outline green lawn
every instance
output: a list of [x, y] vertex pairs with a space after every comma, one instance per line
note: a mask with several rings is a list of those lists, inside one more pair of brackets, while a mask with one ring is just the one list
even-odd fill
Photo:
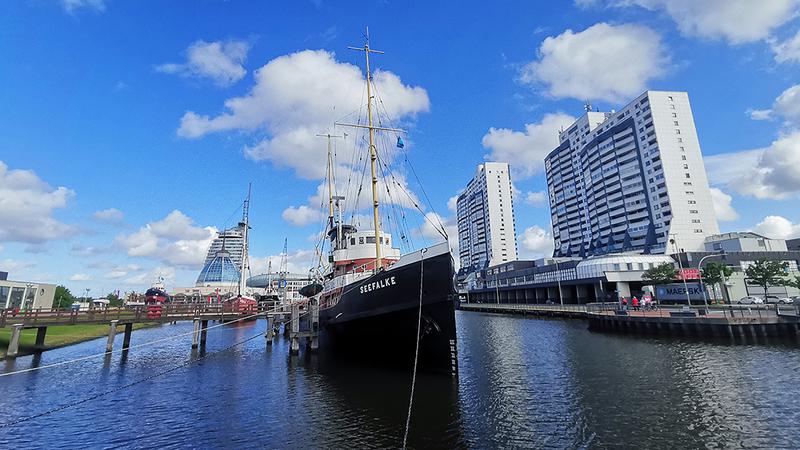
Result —
[[[109, 325], [78, 324], [74, 325], [48, 326], [45, 341], [45, 345], [47, 349], [54, 348], [77, 343], [103, 336], [108, 336]], [[22, 330], [20, 338], [20, 351], [19, 355], [31, 354], [35, 343], [37, 330], [33, 328]], [[4, 358], [9, 343], [11, 331], [11, 327], [0, 328], [0, 358]], [[134, 330], [150, 327], [158, 324], [148, 324], [138, 323], [133, 325]], [[119, 333], [124, 331], [124, 325], [119, 325], [116, 330]]]

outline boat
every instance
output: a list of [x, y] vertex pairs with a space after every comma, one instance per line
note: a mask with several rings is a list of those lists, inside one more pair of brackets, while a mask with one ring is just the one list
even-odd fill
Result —
[[[402, 255], [391, 234], [381, 230], [376, 165], [378, 157], [375, 139], [376, 132], [403, 132], [399, 130], [373, 125], [373, 101], [369, 63], [370, 53], [381, 53], [369, 48], [369, 37], [362, 48], [350, 48], [364, 52], [366, 60], [367, 100], [367, 125], [335, 124], [366, 129], [368, 134], [372, 181], [373, 229], [360, 230], [351, 224], [343, 224], [342, 207], [345, 198], [333, 193], [333, 159], [330, 141], [332, 136], [328, 134], [328, 200], [329, 212], [326, 235], [329, 242], [328, 265], [320, 273], [319, 280], [301, 291], [319, 304], [320, 344], [331, 346], [331, 350], [360, 358], [390, 359], [392, 363], [416, 367], [424, 371], [457, 375], [457, 357], [455, 315], [456, 290], [454, 284], [455, 271], [452, 253], [447, 241]], [[399, 137], [397, 147], [402, 148]], [[339, 212], [336, 220], [334, 209]]]
[[169, 297], [165, 290], [164, 278], [160, 276], [157, 280], [145, 293], [145, 304], [150, 305], [157, 304], [159, 305], [169, 301]]

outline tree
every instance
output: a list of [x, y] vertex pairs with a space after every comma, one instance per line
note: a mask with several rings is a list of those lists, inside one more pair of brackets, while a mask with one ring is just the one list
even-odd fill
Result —
[[783, 278], [788, 270], [788, 263], [783, 261], [775, 261], [760, 259], [755, 262], [746, 268], [745, 273], [747, 279], [764, 289], [764, 301], [766, 302], [768, 290], [769, 286], [778, 286], [782, 285], [787, 281]]
[[109, 307], [118, 307], [123, 306], [123, 302], [116, 293], [109, 293], [106, 297], [107, 300], [109, 300]]
[[796, 289], [800, 289], [800, 275], [795, 275], [793, 279], [791, 278], [785, 279], [782, 284], [782, 285], [796, 288]]
[[76, 300], [76, 299], [69, 289], [62, 285], [56, 286], [52, 308], [69, 308]]
[[[733, 269], [725, 264], [717, 262], [708, 262], [702, 270], [702, 277], [704, 283], [713, 287], [718, 284], [722, 283], [733, 274]], [[723, 286], [723, 300], [724, 298], [724, 288]]]
[[645, 271], [642, 276], [642, 280], [651, 284], [656, 285], [670, 284], [670, 283], [674, 282], [678, 275], [677, 271], [673, 263], [663, 263]]

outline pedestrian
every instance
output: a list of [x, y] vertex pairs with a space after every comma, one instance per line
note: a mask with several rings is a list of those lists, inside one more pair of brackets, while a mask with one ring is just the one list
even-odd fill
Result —
[[622, 300], [622, 309], [626, 311], [627, 311], [628, 301], [626, 297], [623, 297]]
[[634, 310], [638, 311], [639, 309], [639, 301], [637, 297], [635, 296], [633, 296], [632, 301], [632, 305], [634, 309]]

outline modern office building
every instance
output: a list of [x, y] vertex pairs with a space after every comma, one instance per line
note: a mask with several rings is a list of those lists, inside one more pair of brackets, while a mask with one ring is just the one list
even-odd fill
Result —
[[204, 265], [196, 281], [195, 287], [222, 287], [231, 289], [238, 287], [240, 276], [240, 271], [233, 261], [227, 250], [219, 250], [213, 258]]
[[0, 309], [17, 309], [28, 310], [41, 308], [48, 309], [52, 307], [55, 293], [56, 285], [52, 284], [36, 282], [16, 281], [8, 280], [7, 278], [7, 272], [3, 272], [6, 276], [0, 279]]
[[517, 259], [517, 253], [511, 177], [508, 163], [488, 162], [478, 166], [474, 176], [457, 200], [457, 209], [459, 244], [459, 254], [462, 271], [468, 272]]
[[204, 265], [208, 265], [217, 255], [223, 248], [223, 243], [226, 251], [236, 267], [241, 267], [243, 247], [244, 245], [244, 225], [240, 222], [237, 226], [221, 231], [212, 243], [208, 250]]
[[683, 251], [703, 251], [705, 237], [719, 232], [688, 95], [684, 92], [647, 91], [617, 112], [596, 112], [587, 107], [587, 112], [568, 128], [559, 133], [560, 145], [546, 157], [545, 164], [555, 247], [554, 256], [574, 256], [581, 257], [623, 252], [652, 253], [675, 253]]

